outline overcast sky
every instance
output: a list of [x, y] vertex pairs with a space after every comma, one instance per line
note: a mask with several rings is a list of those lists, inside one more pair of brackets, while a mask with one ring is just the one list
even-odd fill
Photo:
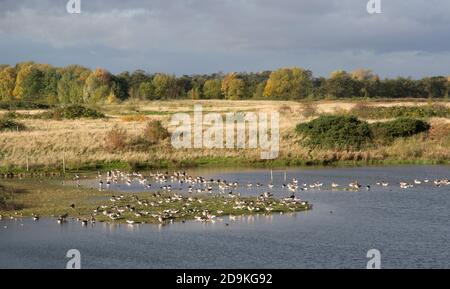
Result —
[[450, 75], [450, 0], [381, 0], [382, 14], [369, 14], [366, 10], [367, 0], [163, 0], [136, 1], [110, 0], [81, 0], [81, 14], [69, 14], [66, 10], [67, 0], [0, 0], [0, 63], [14, 64], [21, 61], [30, 60], [61, 66], [77, 63], [91, 68], [103, 67], [115, 73], [126, 70], [143, 69], [150, 72], [163, 72], [185, 74], [238, 71], [255, 71], [270, 70], [285, 66], [298, 66], [312, 70], [315, 75], [325, 76], [337, 69], [353, 70], [362, 67], [372, 69], [383, 77], [402, 76], [421, 77], [427, 75]]

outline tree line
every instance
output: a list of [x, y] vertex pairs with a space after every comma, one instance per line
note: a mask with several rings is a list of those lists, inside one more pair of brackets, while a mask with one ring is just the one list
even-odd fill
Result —
[[102, 68], [92, 70], [79, 65], [59, 67], [31, 62], [22, 62], [13, 66], [0, 64], [0, 102], [22, 101], [51, 104], [83, 103], [88, 104], [119, 102], [128, 99], [164, 100], [177, 99], [267, 99], [286, 100], [350, 98], [354, 97], [373, 98], [443, 98], [449, 95], [450, 76], [435, 76], [416, 79], [402, 77], [382, 79], [369, 69], [359, 69], [352, 72], [338, 70], [325, 77], [317, 77], [309, 70], [296, 67], [252, 73], [220, 73], [178, 76], [161, 73], [149, 73], [142, 70], [113, 74]]

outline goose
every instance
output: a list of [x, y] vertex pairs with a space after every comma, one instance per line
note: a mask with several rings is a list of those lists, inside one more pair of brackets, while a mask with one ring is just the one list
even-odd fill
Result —
[[332, 188], [338, 188], [339, 186], [339, 184], [338, 184], [334, 182], [331, 184]]
[[400, 182], [400, 188], [405, 189], [413, 187], [413, 185], [411, 184], [409, 184], [405, 182]]
[[362, 186], [356, 181], [349, 184], [350, 187], [356, 189], [358, 189]]
[[422, 181], [421, 181], [417, 179], [415, 179], [414, 182], [416, 184], [422, 184]]
[[269, 198], [273, 196], [273, 194], [269, 192], [265, 192], [260, 196], [263, 196], [265, 198]]
[[57, 220], [58, 223], [61, 224], [66, 222], [65, 218], [63, 218], [60, 216]]
[[39, 220], [39, 216], [33, 213], [32, 216], [34, 221], [38, 221]]

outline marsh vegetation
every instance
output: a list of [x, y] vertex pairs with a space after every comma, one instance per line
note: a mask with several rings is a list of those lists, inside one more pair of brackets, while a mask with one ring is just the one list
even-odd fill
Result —
[[[331, 101], [315, 102], [271, 101], [181, 100], [177, 101], [129, 102], [102, 106], [101, 111], [106, 118], [48, 119], [21, 117], [25, 114], [42, 113], [42, 110], [34, 110], [0, 111], [0, 115], [16, 115], [8, 118], [7, 127], [12, 128], [0, 132], [0, 171], [5, 172], [26, 172], [27, 164], [30, 171], [63, 171], [63, 159], [67, 171], [107, 169], [115, 168], [124, 169], [162, 168], [200, 166], [287, 166], [341, 164], [412, 163], [448, 163], [450, 159], [450, 121], [443, 117], [430, 117], [391, 122], [396, 119], [397, 114], [369, 119], [353, 114], [361, 106], [360, 102]], [[250, 111], [255, 112], [280, 111], [280, 153], [276, 160], [260, 160], [260, 149], [173, 149], [167, 134], [174, 129], [169, 125], [171, 114], [178, 112], [193, 114], [193, 104], [199, 104], [203, 106], [204, 111], [216, 112], [222, 115], [228, 112]], [[328, 146], [308, 146], [302, 143], [302, 136], [296, 132], [296, 125], [312, 121], [322, 115], [357, 117], [359, 123], [368, 123], [373, 139], [349, 146], [344, 144], [343, 149], [338, 149]], [[395, 102], [365, 102], [363, 107], [371, 107], [375, 110], [398, 106], [415, 108], [428, 107], [428, 102], [399, 101]], [[429, 129], [406, 134], [400, 130], [419, 121], [426, 122]], [[448, 102], [438, 102], [435, 106], [449, 108]], [[17, 123], [23, 124], [27, 129], [17, 131]]]

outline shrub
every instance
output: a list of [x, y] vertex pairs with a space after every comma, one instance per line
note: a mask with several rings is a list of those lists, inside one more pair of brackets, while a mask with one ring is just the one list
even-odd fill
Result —
[[170, 135], [167, 129], [162, 126], [161, 121], [155, 120], [153, 120], [148, 122], [143, 132], [143, 138], [148, 144], [153, 145], [158, 143], [162, 140], [163, 140], [167, 139]]
[[25, 125], [14, 120], [10, 118], [6, 117], [1, 117], [0, 120], [0, 131], [21, 131], [26, 129]]
[[297, 133], [303, 136], [303, 141], [306, 145], [314, 148], [335, 149], [359, 149], [371, 140], [372, 134], [369, 126], [367, 122], [361, 121], [355, 117], [349, 116], [343, 116], [323, 115], [316, 119], [309, 122], [297, 125], [296, 130]]
[[375, 137], [384, 140], [392, 140], [396, 138], [403, 137], [407, 137], [415, 135], [419, 133], [428, 131], [430, 129], [430, 125], [427, 122], [417, 119], [403, 117], [391, 121], [374, 123], [371, 126], [371, 128]]
[[105, 150], [111, 153], [118, 151], [124, 150], [127, 146], [128, 135], [124, 129], [118, 128], [116, 125], [114, 128], [109, 131], [106, 135], [104, 144]]
[[40, 116], [44, 118], [57, 119], [67, 119], [90, 118], [95, 119], [100, 118], [104, 118], [105, 116], [104, 114], [96, 110], [85, 107], [84, 106], [75, 104], [76, 105], [71, 105], [64, 107], [58, 108], [51, 111], [45, 112]]
[[1, 102], [0, 103], [0, 109], [10, 110], [23, 109], [49, 109], [51, 106], [47, 104], [37, 103], [33, 102], [19, 101], [3, 101]]
[[358, 105], [351, 109], [349, 113], [365, 119], [382, 119], [403, 117], [418, 118], [424, 118], [439, 117], [450, 118], [450, 108], [442, 105], [411, 106], [402, 106], [382, 107], [362, 105]]

